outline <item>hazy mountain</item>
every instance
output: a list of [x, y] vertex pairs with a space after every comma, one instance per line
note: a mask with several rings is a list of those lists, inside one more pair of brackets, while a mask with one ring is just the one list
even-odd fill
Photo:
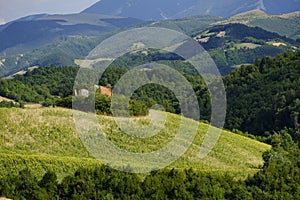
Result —
[[141, 20], [128, 17], [110, 16], [106, 15], [81, 13], [79, 14], [55, 15], [41, 14], [24, 17], [1, 26], [0, 27], [0, 76], [13, 73], [30, 66], [36, 65], [47, 66], [52, 64], [59, 65], [70, 65], [73, 63], [74, 59], [84, 55], [92, 49], [99, 43], [99, 37], [105, 37], [106, 34], [119, 29], [141, 23]]
[[215, 15], [224, 17], [228, 17], [240, 13], [255, 9], [259, 9], [271, 14], [278, 14], [291, 12], [300, 10], [300, 0], [246, 0], [248, 1], [240, 0], [209, 0], [211, 1], [203, 0], [102, 0], [83, 11], [83, 13], [96, 13], [132, 17], [147, 20], [158, 20], [172, 18], [180, 18], [195, 15]]
[[12, 47], [19, 46], [23, 49], [31, 49], [31, 47], [35, 48], [40, 45], [57, 40], [63, 40], [70, 36], [97, 36], [105, 32], [113, 31], [117, 29], [139, 23], [142, 21], [136, 19], [125, 17], [119, 17], [95, 14], [87, 14], [81, 13], [83, 14], [55, 15], [37, 15], [25, 17], [7, 24], [0, 27], [0, 52]]
[[[300, 25], [299, 21], [300, 13], [295, 13], [280, 15], [269, 15], [262, 11], [270, 12], [277, 6], [273, 5], [272, 9], [268, 9], [267, 1], [262, 1], [259, 5], [257, 0], [251, 0], [244, 3], [239, 0], [216, 1], [186, 0], [165, 0], [161, 2], [144, 0], [143, 3], [139, 0], [126, 1], [116, 0], [102, 0], [79, 14], [57, 15], [40, 14], [24, 17], [6, 24], [0, 26], [0, 76], [6, 75], [10, 75], [23, 69], [35, 65], [44, 66], [48, 66], [52, 64], [61, 65], [71, 65], [75, 58], [82, 58], [100, 42], [104, 39], [122, 28], [135, 25], [139, 26], [148, 26], [163, 27], [181, 31], [189, 35], [195, 36], [208, 28], [218, 24], [239, 23], [243, 23], [249, 26], [258, 26], [269, 31], [278, 33], [295, 39], [300, 38]], [[177, 19], [180, 17], [199, 14], [203, 13], [208, 14], [222, 13], [220, 15], [225, 16], [249, 10], [247, 9], [260, 8], [254, 11], [250, 11], [227, 18], [205, 15], [201, 15]], [[297, 10], [299, 0], [293, 1], [287, 0], [285, 6], [281, 5], [282, 9], [287, 8]], [[168, 16], [176, 19], [172, 19], [143, 23], [135, 17], [146, 19], [161, 19]], [[296, 5], [289, 8], [287, 5]], [[272, 51], [278, 53], [280, 50]], [[106, 15], [112, 14], [120, 16]], [[235, 6], [239, 5], [238, 10]], [[253, 55], [248, 58], [252, 59]], [[204, 9], [210, 7], [212, 9]], [[275, 49], [274, 45], [271, 49]], [[116, 10], [123, 12], [116, 12]]]

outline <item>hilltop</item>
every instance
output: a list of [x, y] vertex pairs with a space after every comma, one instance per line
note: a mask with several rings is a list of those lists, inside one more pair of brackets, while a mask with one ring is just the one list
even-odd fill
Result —
[[224, 19], [215, 23], [217, 25], [222, 24], [237, 23], [241, 23], [249, 26], [256, 27], [256, 26], [264, 29], [271, 32], [275, 32], [283, 36], [285, 36], [297, 39], [298, 38], [300, 38], [300, 12], [298, 11], [286, 14], [276, 14], [278, 15], [267, 14], [266, 12], [259, 10], [252, 10], [247, 12], [236, 15], [226, 19]]

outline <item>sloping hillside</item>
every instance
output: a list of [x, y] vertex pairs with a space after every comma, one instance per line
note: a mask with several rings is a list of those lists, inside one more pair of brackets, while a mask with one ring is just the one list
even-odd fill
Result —
[[252, 65], [246, 65], [234, 71], [223, 79], [225, 83], [228, 100], [227, 119], [227, 128], [232, 129], [236, 128], [243, 131], [247, 131], [252, 134], [267, 137], [287, 127], [290, 128], [295, 128], [297, 124], [296, 116], [298, 117], [300, 109], [300, 90], [299, 86], [300, 82], [300, 51], [290, 51], [275, 57], [266, 57]]
[[102, 33], [112, 31], [118, 28], [129, 26], [135, 24], [142, 22], [136, 19], [121, 17], [109, 16], [97, 14], [70, 14], [68, 15], [47, 15], [32, 19], [30, 18], [26, 18], [12, 22], [0, 31], [0, 52], [8, 48], [20, 45], [27, 45], [29, 49], [33, 45], [44, 44], [48, 42], [51, 42], [56, 39], [59, 40], [65, 40], [69, 36], [73, 36], [77, 35], [82, 36], [93, 36], [98, 35]]
[[278, 34], [273, 32], [270, 32], [259, 27], [253, 27], [242, 24], [226, 24], [224, 25], [217, 25], [210, 28], [205, 31], [201, 32], [194, 37], [210, 54], [216, 63], [220, 70], [222, 74], [226, 74], [232, 70], [233, 68], [238, 67], [242, 64], [249, 64], [254, 63], [255, 60], [263, 58], [265, 56], [274, 56], [284, 52], [288, 50], [295, 50], [300, 47], [300, 43], [294, 40]]
[[81, 58], [88, 54], [99, 42], [108, 33], [124, 27], [130, 26], [141, 23], [141, 20], [125, 17], [120, 17], [95, 14], [70, 14], [66, 15], [37, 15], [30, 17], [25, 17], [7, 24], [0, 26], [0, 76], [8, 74], [12, 74], [22, 69], [36, 65], [43, 66], [48, 66], [52, 64], [61, 65], [73, 65], [74, 58]]
[[283, 36], [291, 37], [297, 39], [295, 38], [300, 38], [300, 11], [287, 14], [277, 15], [271, 15], [264, 12], [260, 10], [253, 10], [248, 12], [247, 12], [236, 15], [218, 22], [216, 24], [240, 23], [250, 26], [256, 27], [254, 26], [260, 27], [271, 32], [275, 32]]
[[[57, 108], [46, 108], [42, 109], [0, 109], [0, 115], [1, 119], [0, 126], [0, 143], [1, 149], [0, 153], [1, 157], [0, 174], [14, 173], [26, 167], [33, 168], [37, 174], [42, 174], [48, 169], [56, 171], [61, 175], [71, 173], [80, 166], [87, 166], [100, 165], [97, 161], [93, 159], [82, 144], [76, 132], [72, 116], [72, 111], [67, 109]], [[200, 123], [198, 133], [193, 144], [185, 155], [169, 167], [182, 169], [191, 167], [198, 170], [205, 171], [219, 171], [220, 173], [227, 172], [242, 176], [256, 172], [263, 163], [262, 157], [262, 153], [269, 149], [271, 146], [225, 131], [224, 130], [215, 148], [206, 158], [202, 159], [198, 157], [199, 149], [209, 125]], [[172, 139], [177, 130], [178, 123], [180, 119], [178, 115], [168, 114], [167, 117], [166, 125], [160, 133], [148, 139], [134, 139], [121, 132], [111, 117], [98, 116], [99, 122], [104, 131], [113, 142], [122, 148], [134, 152], [143, 152], [152, 151], [163, 146]], [[138, 124], [147, 124], [150, 119], [144, 118], [137, 119]], [[137, 166], [143, 166], [143, 163], [133, 163], [132, 167]], [[188, 123], [196, 123], [194, 120], [184, 119]]]

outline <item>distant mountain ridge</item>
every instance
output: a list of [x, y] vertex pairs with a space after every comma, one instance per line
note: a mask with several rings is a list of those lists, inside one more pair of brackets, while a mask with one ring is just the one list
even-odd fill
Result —
[[96, 14], [87, 14], [81, 13], [83, 14], [55, 15], [38, 15], [26, 17], [12, 22], [5, 26], [2, 30], [0, 28], [0, 52], [8, 48], [21, 44], [25, 45], [33, 41], [36, 44], [42, 44], [55, 39], [59, 38], [60, 39], [72, 35], [80, 35], [89, 36], [98, 35], [104, 32], [112, 31], [118, 28], [129, 26], [135, 24], [142, 22], [141, 20], [126, 17], [121, 17], [111, 16]]
[[[296, 12], [282, 15], [268, 15], [264, 11], [272, 12], [267, 5], [267, 1], [250, 0], [246, 2], [239, 0], [218, 1], [214, 0], [210, 1], [194, 0], [166, 0], [158, 2], [158, 0], [149, 1], [133, 0], [102, 0], [81, 13], [77, 14], [56, 15], [42, 14], [27, 16], [0, 26], [0, 76], [8, 76], [32, 66], [48, 66], [53, 65], [64, 66], [75, 65], [74, 59], [82, 59], [98, 44], [106, 38], [117, 32], [128, 28], [148, 26], [157, 27], [163, 27], [183, 32], [188, 35], [193, 36], [215, 25], [220, 25], [232, 23], [242, 23], [252, 27], [258, 26], [271, 32], [275, 32], [286, 37], [300, 40], [300, 12]], [[203, 13], [207, 14], [219, 13], [225, 15], [242, 12], [242, 11], [248, 11], [228, 18], [224, 18], [219, 16], [205, 15], [197, 15]], [[126, 16], [130, 14], [136, 17], [142, 16], [145, 20], [153, 19], [155, 16], [157, 20], [148, 22], [132, 17], [123, 17], [122, 15]], [[294, 6], [291, 10], [296, 9], [300, 10], [298, 4], [299, 0], [293, 1], [287, 0], [287, 5], [290, 1]], [[111, 11], [116, 11], [116, 8], [122, 8], [120, 12], [102, 13], [101, 9], [106, 12]], [[159, 20], [163, 18], [175, 18], [177, 19]], [[195, 15], [191, 17], [180, 18], [188, 15]], [[120, 16], [113, 16], [107, 14], [115, 14]], [[257, 9], [249, 11], [248, 10], [253, 8]]]
[[300, 48], [300, 43], [290, 38], [285, 37], [273, 32], [266, 31], [266, 30], [259, 27], [252, 27], [239, 23], [235, 24], [216, 25], [198, 34], [194, 37], [211, 55], [218, 67], [220, 71], [223, 75], [228, 73], [235, 68], [245, 64], [254, 63], [256, 59], [260, 59], [266, 56], [274, 56], [290, 50], [294, 51]]
[[295, 39], [300, 38], [300, 11], [284, 14], [278, 15], [272, 15], [268, 14], [263, 11], [259, 10], [255, 9], [257, 10], [253, 10], [233, 16], [217, 22], [215, 24], [241, 23], [249, 26], [253, 26], [253, 27], [257, 26], [269, 31], [278, 33], [278, 34], [293, 38]]
[[203, 0], [101, 0], [83, 11], [82, 13], [97, 13], [121, 16], [132, 17], [145, 20], [153, 20], [172, 19], [186, 17], [196, 15], [212, 15], [225, 17], [229, 17], [237, 14], [256, 9], [262, 10], [270, 14], [280, 14], [292, 12], [300, 10], [300, 0], [246, 0], [248, 1], [240, 0], [209, 0], [211, 1]]

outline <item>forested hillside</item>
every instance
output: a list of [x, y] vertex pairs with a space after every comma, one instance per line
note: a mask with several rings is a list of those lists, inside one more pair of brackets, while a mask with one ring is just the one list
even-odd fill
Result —
[[[265, 57], [261, 60], [256, 60], [255, 64], [251, 65], [245, 65], [223, 78], [227, 94], [228, 107], [225, 127], [231, 130], [236, 129], [259, 136], [268, 137], [278, 131], [286, 127], [293, 128], [295, 124], [295, 120], [299, 114], [300, 104], [299, 78], [300, 76], [300, 52], [289, 51], [275, 57]], [[77, 67], [51, 67], [35, 69], [24, 75], [19, 75], [12, 79], [5, 79], [0, 81], [0, 95], [21, 102], [31, 102], [42, 103], [46, 106], [52, 105], [56, 105], [70, 108], [72, 101], [73, 85], [78, 69]], [[128, 55], [121, 59], [116, 60], [104, 73], [102, 77], [99, 81], [99, 85], [108, 86], [113, 88], [121, 76], [134, 67], [143, 63], [153, 61], [165, 64], [174, 68], [184, 75], [192, 85], [197, 95], [201, 110], [201, 119], [205, 120], [209, 120], [210, 116], [210, 96], [207, 88], [203, 80], [199, 75], [195, 75], [195, 72], [189, 64], [182, 61], [177, 57], [171, 54], [162, 54], [155, 51], [145, 56], [141, 53], [136, 53]], [[154, 84], [148, 84], [139, 89], [133, 94], [132, 99], [140, 102], [150, 108], [154, 105], [159, 104], [163, 105], [168, 112], [177, 113], [181, 113], [179, 103], [174, 94], [167, 88]], [[103, 113], [109, 114], [110, 98], [104, 95], [97, 95], [99, 102], [97, 109]], [[161, 76], [156, 78], [162, 78], [168, 75], [166, 72], [161, 71]]]
[[73, 86], [78, 69], [78, 67], [56, 67], [52, 66], [47, 68], [37, 68], [29, 71], [24, 75], [18, 75], [11, 79], [4, 79], [0, 80], [0, 95], [20, 102], [31, 102], [35, 103], [48, 102], [52, 102], [56, 96], [57, 98], [58, 96], [63, 98], [67, 96], [72, 95]]
[[300, 80], [300, 52], [290, 51], [272, 58], [273, 57], [266, 57], [252, 65], [246, 65], [234, 71], [229, 75], [224, 78], [228, 100], [228, 105], [226, 127], [231, 129], [236, 128], [243, 131], [247, 131], [253, 134], [263, 136], [268, 136], [286, 127], [294, 128], [296, 124], [295, 120], [299, 114], [300, 110], [300, 92], [299, 88]]
[[288, 50], [294, 50], [300, 47], [300, 43], [294, 40], [273, 32], [270, 32], [258, 27], [251, 27], [241, 24], [227, 24], [225, 25], [218, 25], [210, 28], [203, 32], [197, 34], [194, 37], [209, 53], [212, 57], [217, 65], [222, 75], [228, 74], [229, 72], [243, 64], [252, 64], [257, 59], [261, 59], [265, 56], [275, 56], [285, 52]]

